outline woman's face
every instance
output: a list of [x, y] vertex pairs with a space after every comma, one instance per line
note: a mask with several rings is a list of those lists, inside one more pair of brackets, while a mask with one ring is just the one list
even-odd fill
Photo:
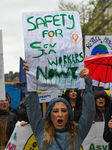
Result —
[[76, 99], [77, 98], [77, 94], [76, 90], [69, 90], [69, 94], [68, 95], [70, 99]]
[[105, 98], [101, 97], [100, 97], [96, 99], [96, 104], [99, 109], [104, 110], [105, 108], [106, 101]]
[[0, 109], [2, 110], [6, 110], [9, 106], [9, 102], [7, 98], [5, 99], [7, 100], [0, 101]]
[[68, 120], [68, 115], [69, 117], [67, 106], [62, 102], [56, 102], [54, 106], [51, 111], [51, 119], [53, 124], [56, 129], [63, 129], [65, 126]]

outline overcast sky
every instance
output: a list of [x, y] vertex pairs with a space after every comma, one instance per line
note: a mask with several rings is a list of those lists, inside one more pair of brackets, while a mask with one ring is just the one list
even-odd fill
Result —
[[18, 72], [19, 72], [19, 61], [20, 57], [25, 58], [24, 43], [23, 30], [22, 17], [22, 13], [24, 12], [28, 12], [47, 11], [54, 11], [58, 10], [58, 6], [59, 0], [2, 0], [0, 4], [0, 28], [2, 31], [3, 50], [4, 68], [4, 73], [9, 73], [9, 71]]

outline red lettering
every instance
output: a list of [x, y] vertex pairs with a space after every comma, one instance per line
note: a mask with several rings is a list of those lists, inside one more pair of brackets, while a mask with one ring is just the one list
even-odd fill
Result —
[[16, 145], [11, 143], [9, 143], [6, 148], [8, 148], [10, 150], [16, 150]]

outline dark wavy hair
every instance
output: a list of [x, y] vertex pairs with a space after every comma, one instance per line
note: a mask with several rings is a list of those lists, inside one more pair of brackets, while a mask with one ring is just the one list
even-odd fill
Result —
[[8, 99], [10, 105], [11, 101], [11, 98], [9, 94], [7, 92], [6, 95], [7, 100]]
[[[73, 89], [77, 92], [76, 105], [76, 106], [80, 106], [82, 103], [82, 98], [80, 97], [79, 90], [75, 89]], [[69, 95], [70, 90], [66, 90], [65, 95], [64, 93], [64, 97], [70, 104], [70, 99], [68, 95]]]

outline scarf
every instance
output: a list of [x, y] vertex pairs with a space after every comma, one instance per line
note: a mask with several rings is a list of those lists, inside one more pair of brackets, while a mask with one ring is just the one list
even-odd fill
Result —
[[7, 128], [8, 119], [9, 113], [9, 109], [8, 109], [4, 111], [0, 110], [0, 144], [1, 150], [4, 150], [6, 145], [6, 143], [8, 140], [6, 132]]

